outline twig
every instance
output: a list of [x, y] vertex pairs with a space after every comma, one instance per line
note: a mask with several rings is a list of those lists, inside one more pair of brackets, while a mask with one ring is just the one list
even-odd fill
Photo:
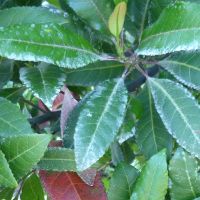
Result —
[[25, 100], [27, 99], [21, 98], [20, 101], [25, 103], [26, 104], [27, 104], [39, 110], [44, 113], [45, 113], [47, 112], [38, 106], [34, 104], [29, 101]]

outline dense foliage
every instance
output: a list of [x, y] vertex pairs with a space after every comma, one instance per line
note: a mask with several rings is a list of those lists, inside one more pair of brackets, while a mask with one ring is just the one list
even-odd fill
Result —
[[53, 0], [0, 0], [0, 188], [0, 199], [42, 200], [46, 199], [55, 200], [194, 200], [200, 199], [200, 177], [199, 173], [200, 147], [200, 14], [200, 0], [194, 0]]

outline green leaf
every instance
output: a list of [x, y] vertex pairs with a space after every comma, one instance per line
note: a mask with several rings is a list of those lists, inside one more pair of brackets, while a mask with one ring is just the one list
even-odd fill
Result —
[[49, 63], [55, 64], [62, 67], [76, 68], [81, 67], [95, 61], [99, 60], [100, 58], [94, 51], [90, 44], [84, 38], [57, 24], [24, 24], [20, 25], [14, 25], [10, 27], [0, 27], [0, 55], [12, 59], [26, 61], [43, 61]]
[[200, 72], [200, 65], [199, 60], [200, 52], [195, 52], [181, 52], [175, 53], [170, 56], [164, 60], [160, 61], [159, 64], [167, 70], [175, 77], [181, 82], [186, 85], [195, 89], [200, 90], [200, 78], [199, 80]]
[[130, 199], [130, 195], [131, 196], [134, 184], [137, 178], [139, 173], [138, 170], [126, 163], [122, 162], [115, 168], [115, 171], [111, 179], [108, 195], [108, 200], [121, 200]]
[[0, 151], [0, 161], [1, 165], [0, 170], [0, 185], [1, 187], [5, 187], [16, 188], [18, 184], [17, 183], [10, 169], [6, 159], [5, 160], [5, 155], [3, 154], [1, 150]]
[[53, 148], [48, 148], [43, 157], [38, 164], [38, 167], [43, 170], [58, 171], [76, 171], [76, 165], [75, 161], [74, 152], [73, 150], [64, 148], [56, 147], [51, 147]]
[[156, 108], [165, 126], [170, 134], [175, 138], [179, 145], [200, 159], [200, 134], [198, 133], [200, 129], [200, 107], [192, 96], [191, 93], [184, 88], [179, 84], [169, 80], [164, 79], [160, 79], [150, 78], [149, 82], [153, 96]]
[[127, 7], [126, 3], [124, 2], [120, 2], [115, 8], [113, 12], [110, 17], [108, 22], [109, 28], [112, 34], [117, 38], [119, 37], [119, 33], [120, 34], [124, 24], [125, 18]]
[[16, 190], [14, 189], [8, 188], [4, 188], [1, 190], [0, 188], [0, 199], [5, 200], [11, 200], [14, 192]]
[[128, 0], [114, 0], [115, 5], [120, 4], [118, 3], [122, 2], [128, 3]]
[[133, 38], [131, 42], [132, 44], [136, 38], [138, 38], [140, 42], [141, 36], [142, 34], [144, 29], [147, 24], [147, 13], [150, 1], [151, 0], [129, 0], [127, 6], [127, 15], [124, 26], [126, 30], [130, 33]]
[[62, 68], [62, 70], [66, 73], [67, 77], [66, 82], [67, 85], [80, 86], [93, 86], [98, 84], [106, 80], [115, 78], [120, 77], [124, 70], [124, 66], [122, 63], [110, 61], [98, 61], [100, 62], [93, 63], [86, 66], [82, 68], [74, 69], [70, 69]]
[[98, 1], [100, 0], [67, 0], [69, 4], [69, 5], [77, 14], [88, 22], [90, 26], [92, 26], [94, 29], [99, 30], [104, 33], [108, 34], [108, 27], [107, 23], [110, 16], [114, 8], [114, 4], [112, 1], [104, 0]]
[[22, 87], [18, 88], [7, 88], [0, 90], [0, 97], [3, 97], [8, 100], [12, 102], [13, 103], [17, 103], [22, 96], [26, 88], [25, 87]]
[[123, 162], [124, 160], [124, 156], [121, 148], [118, 142], [116, 141], [114, 141], [111, 145], [111, 154], [112, 162], [115, 166], [119, 164], [117, 163]]
[[20, 134], [28, 134], [32, 133], [32, 130], [29, 123], [28, 122], [25, 115], [22, 114], [18, 106], [13, 104], [9, 101], [1, 97], [0, 98], [0, 111], [1, 109], [0, 116], [0, 136], [6, 137], [9, 136]]
[[155, 22], [159, 17], [164, 9], [171, 3], [175, 2], [175, 0], [161, 0], [163, 1], [157, 0], [152, 0], [150, 3], [148, 13], [148, 19], [150, 22], [151, 23]]
[[34, 174], [28, 178], [25, 182], [23, 186], [21, 196], [20, 194], [20, 199], [23, 200], [44, 200], [44, 194], [42, 186], [40, 180], [37, 176], [38, 175]]
[[177, 2], [165, 8], [158, 20], [151, 26], [145, 30], [142, 36], [141, 44], [136, 51], [137, 54], [142, 55], [159, 55], [177, 51], [186, 50], [195, 50], [200, 48], [200, 25], [199, 14], [200, 4], [193, 3], [187, 2]]
[[69, 116], [67, 120], [66, 125], [64, 131], [63, 143], [63, 147], [74, 149], [74, 136], [75, 130], [80, 113], [83, 107], [86, 103], [89, 98], [93, 93], [93, 91], [92, 91], [86, 95], [76, 106], [72, 111]]
[[199, 189], [200, 181], [200, 177], [198, 173], [198, 164], [197, 160], [188, 153], [181, 148], [178, 148], [176, 152], [170, 162], [169, 168], [170, 186], [170, 195], [172, 200], [181, 200], [194, 199], [200, 196], [200, 187]]
[[47, 2], [59, 8], [60, 8], [59, 0], [47, 0]]
[[172, 138], [171, 136], [166, 129], [160, 117], [155, 108], [152, 95], [149, 87], [148, 84], [145, 87], [139, 97], [143, 104], [143, 113], [136, 127], [136, 142], [140, 150], [146, 158], [149, 158], [164, 148], [166, 148], [168, 156], [169, 156], [172, 150]]
[[11, 26], [15, 24], [35, 23], [56, 23], [60, 24], [67, 23], [67, 19], [66, 19], [62, 16], [52, 12], [46, 8], [36, 7], [12, 7], [14, 8], [5, 9], [0, 11], [0, 26], [2, 27]]
[[28, 173], [32, 168], [36, 166], [37, 162], [40, 160], [44, 153], [47, 147], [47, 146], [51, 139], [50, 135], [44, 134], [39, 134], [41, 135], [36, 134], [33, 134], [29, 135], [20, 135], [8, 137], [2, 140], [1, 146], [1, 150], [2, 150], [14, 175], [17, 179], [19, 179]]
[[83, 107], [79, 117], [75, 131], [74, 139], [75, 143], [75, 157], [78, 170], [82, 171], [86, 169], [96, 162], [99, 158], [103, 156], [105, 152], [113, 141], [123, 121], [127, 100], [127, 93], [124, 82], [121, 78], [114, 81], [107, 81], [97, 86], [95, 90], [87, 102]]
[[133, 190], [133, 193], [131, 197], [131, 200], [164, 200], [167, 192], [168, 184], [168, 175], [166, 158], [166, 154], [165, 150], [163, 150], [158, 153], [150, 158], [142, 169], [142, 170], [139, 177], [136, 182], [135, 186]]
[[42, 63], [36, 67], [30, 68], [25, 67], [20, 69], [20, 78], [23, 83], [29, 88], [32, 90], [36, 97], [40, 98], [47, 106], [51, 108], [54, 100], [61, 88], [64, 84], [66, 77], [64, 73], [56, 66], [47, 64], [46, 63]]
[[13, 61], [11, 60], [6, 59], [2, 59], [0, 62], [1, 62], [0, 65], [0, 89], [9, 81], [13, 74]]

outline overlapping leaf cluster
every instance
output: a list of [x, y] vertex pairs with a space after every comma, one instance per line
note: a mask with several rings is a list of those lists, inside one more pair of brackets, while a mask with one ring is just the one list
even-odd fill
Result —
[[43, 200], [47, 196], [52, 200], [70, 200], [74, 199], [89, 200], [129, 200], [155, 200], [168, 199], [177, 200], [200, 199], [199, 161], [200, 157], [200, 108], [199, 103], [200, 89], [200, 52], [200, 5], [198, 0], [179, 1], [171, 0], [158, 1], [154, 0], [53, 0], [44, 1], [38, 0], [30, 1], [13, 0], [9, 1], [0, 1], [0, 156], [0, 199]]

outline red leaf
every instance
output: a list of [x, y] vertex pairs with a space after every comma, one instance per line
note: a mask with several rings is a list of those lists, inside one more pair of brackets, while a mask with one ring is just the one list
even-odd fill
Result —
[[59, 93], [54, 100], [52, 107], [52, 111], [56, 111], [61, 110], [61, 108], [57, 108], [63, 104], [64, 94], [60, 93]]
[[63, 137], [64, 129], [66, 125], [66, 122], [71, 112], [77, 104], [78, 103], [71, 93], [67, 87], [64, 88], [64, 93], [65, 93], [62, 107], [61, 112], [61, 116], [60, 123], [61, 135], [63, 139]]
[[53, 140], [49, 143], [48, 147], [62, 147], [62, 140]]
[[43, 186], [50, 198], [50, 200], [107, 200], [107, 195], [106, 197], [105, 189], [98, 172], [97, 173], [94, 183], [94, 186], [90, 186], [84, 183], [78, 175], [74, 172], [59, 172], [51, 173], [46, 171], [40, 170], [39, 175]]

